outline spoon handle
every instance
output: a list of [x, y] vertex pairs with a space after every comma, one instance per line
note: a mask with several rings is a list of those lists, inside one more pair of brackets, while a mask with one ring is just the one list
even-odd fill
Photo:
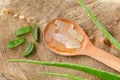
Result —
[[112, 68], [118, 71], [119, 73], [120, 71], [120, 58], [118, 58], [115, 56], [111, 54], [100, 49], [93, 46], [91, 47], [89, 47], [89, 48], [86, 55], [87, 55], [99, 61]]

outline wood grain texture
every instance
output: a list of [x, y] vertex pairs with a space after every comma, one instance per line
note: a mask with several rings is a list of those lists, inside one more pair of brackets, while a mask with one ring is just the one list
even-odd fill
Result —
[[[44, 71], [50, 72], [69, 73], [77, 76], [81, 76], [85, 78], [88, 78], [88, 80], [100, 80], [88, 74], [87, 74], [69, 69], [59, 68], [55, 67], [51, 67], [35, 65], [22, 63], [10, 63], [6, 62], [7, 60], [14, 59], [25, 59], [38, 60], [42, 61], [65, 62], [81, 64], [89, 66], [107, 71], [113, 72], [119, 74], [119, 73], [106, 66], [99, 62], [89, 57], [85, 56], [66, 57], [55, 54], [48, 49], [45, 45], [42, 38], [43, 36], [43, 31], [48, 21], [57, 17], [61, 17], [68, 18], [73, 20], [77, 23], [83, 28], [94, 45], [115, 55], [119, 57], [120, 56], [120, 52], [117, 51], [102, 34], [97, 28], [87, 15], [82, 9], [77, 2], [78, 1], [70, 0], [72, 1], [66, 0], [17, 0], [11, 1], [13, 0], [7, 0], [10, 1], [6, 4], [0, 4], [1, 5], [0, 9], [6, 8], [11, 10], [13, 12], [10, 14], [6, 14], [6, 13], [0, 16], [0, 80], [68, 80], [68, 79], [56, 77], [47, 76], [38, 74], [40, 72], [46, 72]], [[96, 16], [98, 19], [114, 37], [119, 41], [120, 41], [120, 7], [120, 3], [104, 1], [90, 0], [84, 0]], [[14, 31], [19, 28], [26, 25], [31, 25], [32, 23], [29, 23], [25, 20], [18, 20], [20, 19], [14, 17], [13, 14], [25, 15], [26, 18], [32, 18], [34, 17], [35, 22], [32, 22], [34, 23], [38, 23], [41, 31], [41, 42], [39, 43], [35, 43], [37, 48], [37, 51], [31, 56], [27, 58], [22, 58], [21, 53], [28, 42], [33, 41], [34, 41], [31, 35], [32, 34], [27, 34], [24, 36], [26, 40], [25, 44], [22, 45], [13, 49], [7, 49], [6, 46], [6, 42], [11, 39], [15, 38]]]

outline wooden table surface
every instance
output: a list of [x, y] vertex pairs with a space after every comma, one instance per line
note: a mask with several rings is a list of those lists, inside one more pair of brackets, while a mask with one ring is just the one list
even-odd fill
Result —
[[[119, 57], [120, 56], [120, 52], [115, 49], [110, 43], [102, 34], [95, 25], [90, 19], [77, 2], [77, 0], [16, 0], [12, 1], [10, 0], [6, 1], [0, 2], [0, 11], [1, 9], [0, 16], [0, 80], [70, 80], [65, 78], [64, 78], [41, 75], [40, 76], [39, 72], [55, 72], [72, 74], [78, 76], [85, 77], [83, 78], [88, 78], [88, 80], [100, 80], [96, 78], [95, 77], [85, 73], [76, 71], [69, 69], [54, 67], [41, 66], [37, 65], [21, 63], [10, 63], [6, 62], [7, 60], [14, 59], [27, 59], [43, 61], [58, 62], [65, 62], [81, 64], [103, 70], [108, 71], [119, 74], [119, 73], [101, 63], [89, 57], [85, 56], [81, 56], [67, 57], [59, 55], [56, 54], [48, 49], [45, 45], [43, 41], [43, 33], [45, 26], [50, 20], [55, 18], [60, 17], [68, 18], [75, 21], [77, 23], [84, 29], [91, 41], [95, 46], [104, 50], [110, 53]], [[95, 15], [99, 20], [114, 37], [119, 41], [120, 41], [120, 12], [120, 3], [118, 2], [113, 2], [116, 0], [100, 0], [102, 1], [96, 0], [84, 0], [88, 7], [92, 10]], [[13, 49], [7, 49], [6, 46], [7, 41], [8, 41], [16, 37], [13, 33], [20, 27], [33, 24], [33, 23], [37, 23], [39, 26], [41, 32], [40, 36], [40, 43], [35, 43], [37, 50], [34, 54], [26, 58], [22, 57], [21, 54], [24, 48], [28, 42], [33, 41], [34, 41], [31, 34], [27, 34], [24, 36], [26, 40], [25, 44], [23, 44]], [[20, 19], [14, 16], [17, 15], [25, 16], [25, 19]], [[27, 22], [28, 18], [34, 20], [31, 22]], [[8, 14], [7, 11], [11, 11]]]

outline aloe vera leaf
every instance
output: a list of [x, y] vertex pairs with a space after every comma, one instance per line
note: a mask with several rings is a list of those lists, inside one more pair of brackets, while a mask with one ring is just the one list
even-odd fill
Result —
[[78, 1], [81, 6], [86, 12], [92, 20], [97, 26], [99, 29], [110, 42], [120, 51], [120, 43], [107, 31], [103, 26], [96, 18], [92, 12], [90, 10], [85, 4], [83, 1], [84, 0], [78, 0]]
[[8, 62], [22, 62], [36, 64], [41, 65], [52, 66], [61, 67], [68, 68], [76, 70], [85, 72], [97, 77], [97, 78], [101, 78], [103, 80], [120, 80], [120, 75], [119, 75], [105, 71], [93, 68], [81, 65], [68, 63], [56, 62], [44, 62], [40, 61], [26, 60], [11, 60]]
[[48, 72], [40, 72], [40, 74], [51, 75], [52, 76], [56, 76], [68, 78], [74, 80], [87, 80], [76, 76], [75, 76], [67, 74], [54, 73]]

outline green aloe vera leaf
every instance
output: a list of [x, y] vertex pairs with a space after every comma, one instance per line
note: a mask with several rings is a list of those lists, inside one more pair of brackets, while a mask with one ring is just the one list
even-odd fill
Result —
[[78, 0], [78, 2], [81, 6], [86, 12], [92, 20], [97, 26], [99, 29], [110, 42], [120, 51], [120, 43], [109, 33], [97, 19], [87, 6], [85, 4], [83, 1], [84, 0]]
[[40, 74], [51, 75], [52, 76], [56, 76], [68, 78], [74, 80], [87, 80], [85, 79], [71, 75], [67, 74], [54, 73], [48, 72], [40, 72]]
[[119, 75], [105, 71], [93, 68], [90, 67], [77, 64], [66, 63], [58, 62], [44, 62], [40, 61], [26, 60], [11, 60], [8, 62], [22, 62], [36, 64], [41, 65], [52, 66], [61, 67], [68, 68], [76, 70], [85, 72], [86, 73], [90, 74], [97, 77], [97, 78], [101, 78], [103, 80], [120, 80], [120, 75]]

